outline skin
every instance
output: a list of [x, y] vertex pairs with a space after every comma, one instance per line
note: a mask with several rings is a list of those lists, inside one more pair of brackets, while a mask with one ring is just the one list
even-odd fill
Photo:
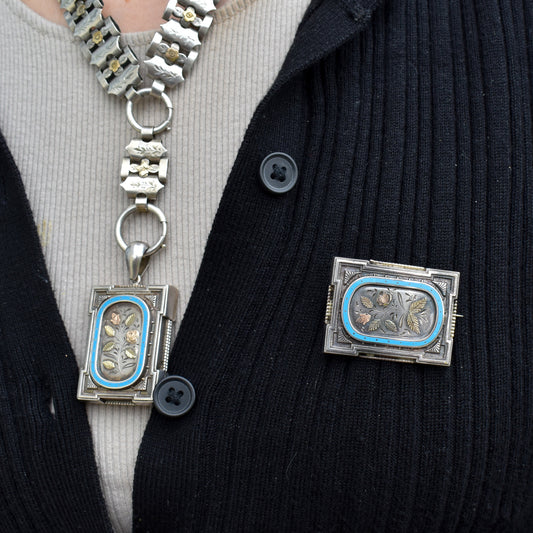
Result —
[[[104, 16], [112, 16], [124, 33], [152, 30], [156, 30], [162, 22], [161, 16], [169, 0], [104, 0], [104, 7], [103, 12]], [[57, 24], [66, 25], [63, 13], [57, 0], [22, 0], [25, 4], [42, 17]], [[220, 0], [217, 6], [218, 9], [232, 0]]]

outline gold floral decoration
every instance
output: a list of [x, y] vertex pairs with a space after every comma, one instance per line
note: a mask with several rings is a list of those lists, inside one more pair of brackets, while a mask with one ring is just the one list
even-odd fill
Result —
[[79, 1], [77, 5], [77, 8], [75, 13], [77, 17], [80, 17], [86, 13], [86, 9], [85, 2], [83, 1]]
[[114, 59], [110, 61], [108, 66], [111, 71], [111, 72], [116, 73], [119, 69], [121, 65], [120, 64], [119, 60], [115, 59]]
[[188, 7], [183, 14], [183, 18], [186, 22], [190, 23], [194, 21], [195, 20], [197, 16], [193, 7]]
[[100, 30], [96, 30], [92, 35], [92, 40], [96, 45], [100, 44], [103, 40], [103, 35], [101, 31]]
[[382, 292], [384, 291], [380, 292], [377, 298], [377, 301], [378, 305], [385, 307], [389, 305], [391, 301], [391, 294], [388, 292]]
[[358, 319], [357, 317], [356, 323], [359, 323], [363, 325], [367, 324], [370, 320], [372, 315], [364, 313], [360, 313]]
[[139, 331], [137, 330], [131, 330], [126, 332], [126, 341], [131, 344], [135, 344], [138, 340], [139, 336]]
[[150, 164], [150, 161], [147, 159], [142, 159], [140, 164], [134, 164], [130, 165], [130, 171], [134, 173], [138, 173], [140, 177], [145, 177], [151, 174], [156, 174], [159, 170], [159, 166], [155, 164]]
[[169, 61], [173, 63], [176, 62], [179, 57], [179, 50], [173, 47], [169, 47], [166, 51], [165, 54], [165, 58]]

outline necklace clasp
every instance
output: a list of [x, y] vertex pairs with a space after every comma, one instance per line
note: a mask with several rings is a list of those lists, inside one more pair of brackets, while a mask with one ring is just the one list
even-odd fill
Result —
[[[172, 120], [173, 112], [173, 105], [169, 96], [164, 92], [154, 91], [150, 88], [142, 88], [144, 89], [130, 91], [128, 95], [128, 100], [126, 106], [126, 110], [127, 118], [130, 124], [136, 131], [144, 136], [149, 132], [151, 136], [161, 133], [169, 128]], [[156, 126], [144, 126], [139, 123], [134, 116], [133, 111], [133, 103], [141, 98], [146, 96], [152, 96], [161, 99], [164, 103], [167, 109], [167, 115], [166, 119]]]

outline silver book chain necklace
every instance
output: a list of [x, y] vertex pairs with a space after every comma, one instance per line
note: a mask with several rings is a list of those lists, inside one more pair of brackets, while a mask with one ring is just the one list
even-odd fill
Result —
[[[86, 361], [80, 372], [77, 397], [81, 400], [116, 405], [148, 405], [154, 402], [159, 411], [170, 416], [178, 416], [188, 411], [194, 402], [195, 394], [192, 386], [185, 378], [166, 375], [173, 325], [176, 319], [178, 293], [175, 287], [168, 285], [141, 285], [141, 278], [151, 257], [164, 247], [167, 233], [167, 220], [162, 210], [155, 205], [158, 193], [165, 186], [168, 170], [167, 150], [157, 136], [171, 128], [173, 105], [167, 92], [185, 80], [196, 61], [201, 44], [212, 24], [217, 0], [169, 0], [162, 17], [166, 21], [154, 35], [147, 51], [148, 60], [144, 61], [152, 84], [142, 88], [138, 58], [128, 46], [122, 46], [120, 30], [112, 18], [102, 16], [103, 2], [99, 0], [58, 0], [70, 29], [80, 41], [83, 54], [97, 70], [96, 77], [108, 94], [126, 98], [126, 118], [138, 135], [126, 147], [120, 171], [120, 185], [133, 202], [118, 218], [115, 229], [117, 243], [124, 253], [130, 284], [99, 286], [92, 289], [89, 308], [91, 322]], [[160, 221], [161, 235], [154, 245], [139, 241], [126, 242], [122, 233], [124, 221], [131, 216], [154, 215]], [[134, 113], [135, 104], [145, 98], [157, 98], [166, 109], [166, 118], [157, 126], [139, 124]]]

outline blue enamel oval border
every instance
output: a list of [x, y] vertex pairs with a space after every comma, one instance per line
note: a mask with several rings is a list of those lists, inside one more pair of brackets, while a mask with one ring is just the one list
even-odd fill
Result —
[[[444, 318], [444, 305], [442, 299], [436, 290], [426, 283], [373, 277], [363, 277], [356, 281], [348, 287], [343, 299], [342, 306], [342, 320], [345, 328], [351, 336], [359, 341], [415, 348], [426, 346], [432, 342], [438, 335], [441, 329]], [[437, 320], [433, 331], [430, 336], [420, 341], [406, 341], [369, 336], [357, 332], [350, 322], [349, 311], [349, 303], [356, 289], [363, 285], [367, 285], [375, 284], [385, 286], [396, 286], [419, 289], [432, 295], [437, 307]]]
[[[146, 303], [141, 299], [137, 297], [124, 295], [125, 296], [115, 296], [106, 301], [98, 311], [94, 333], [91, 355], [91, 373], [92, 377], [96, 383], [109, 389], [121, 389], [131, 385], [140, 377], [144, 367], [144, 361], [146, 354], [146, 343], [148, 335], [150, 311]], [[109, 381], [100, 376], [98, 372], [96, 363], [98, 351], [98, 342], [100, 335], [102, 317], [107, 308], [116, 303], [125, 301], [132, 302], [140, 307], [143, 312], [143, 330], [139, 354], [139, 359], [135, 373], [131, 377], [126, 380], [118, 381]]]

